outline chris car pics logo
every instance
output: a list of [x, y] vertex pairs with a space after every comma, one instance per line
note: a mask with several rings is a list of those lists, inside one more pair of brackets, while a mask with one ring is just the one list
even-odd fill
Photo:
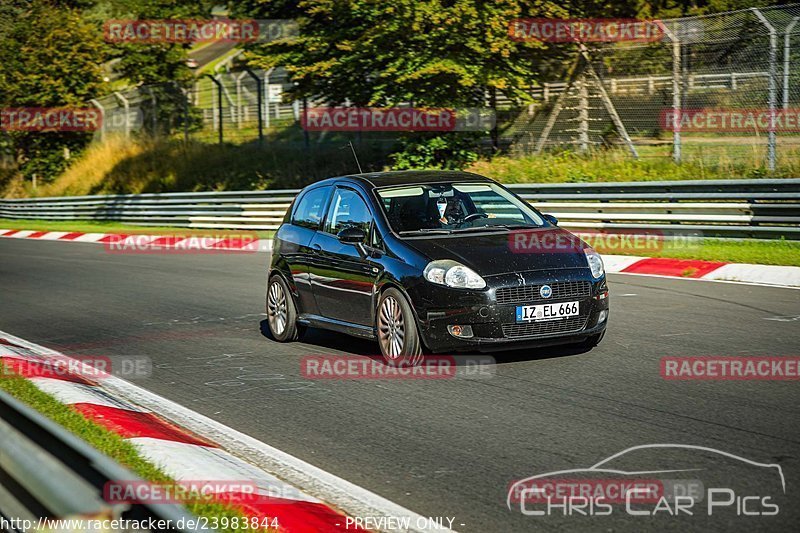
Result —
[[722, 520], [746, 516], [759, 518], [779, 515], [786, 498], [786, 485], [782, 467], [778, 464], [759, 462], [721, 450], [702, 446], [678, 444], [646, 444], [625, 449], [589, 467], [552, 471], [513, 481], [508, 488], [507, 507], [529, 517], [560, 516], [607, 516], [620, 514], [635, 517], [677, 517], [718, 519]]

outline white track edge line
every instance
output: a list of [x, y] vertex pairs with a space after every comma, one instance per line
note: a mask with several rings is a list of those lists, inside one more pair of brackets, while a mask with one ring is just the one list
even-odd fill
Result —
[[719, 283], [723, 283], [761, 287], [766, 287], [786, 289], [800, 290], [800, 287], [787, 285], [773, 284], [755, 282], [731, 280], [725, 280], [702, 278], [696, 278], [664, 275], [644, 273], [622, 272], [611, 272], [608, 274], [617, 274], [642, 277], [652, 277], [666, 279], [690, 281], [699, 281]]

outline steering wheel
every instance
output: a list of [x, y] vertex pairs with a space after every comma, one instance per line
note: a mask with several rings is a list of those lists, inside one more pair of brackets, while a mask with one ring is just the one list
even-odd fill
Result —
[[473, 220], [476, 220], [480, 218], [489, 218], [489, 215], [485, 213], [477, 212], [466, 216], [466, 217], [457, 224], [459, 227], [464, 224]]

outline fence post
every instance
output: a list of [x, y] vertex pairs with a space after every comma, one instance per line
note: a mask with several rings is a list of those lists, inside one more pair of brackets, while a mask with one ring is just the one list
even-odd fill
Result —
[[790, 41], [791, 33], [798, 21], [800, 21], [800, 17], [794, 17], [793, 19], [787, 27], [785, 31], [784, 42], [784, 61], [783, 84], [783, 108], [788, 110], [789, 104], [789, 80], [790, 58], [790, 49], [791, 45]]
[[105, 115], [105, 108], [100, 104], [98, 100], [92, 99], [89, 101], [96, 106], [100, 110], [101, 116], [100, 138], [103, 142], [105, 139], [106, 132]]
[[755, 8], [751, 8], [761, 22], [768, 30], [770, 35], [769, 72], [769, 99], [770, 121], [770, 129], [768, 133], [768, 167], [770, 171], [775, 170], [776, 160], [776, 130], [775, 132], [776, 120], [775, 112], [777, 93], [776, 67], [777, 51], [777, 33], [774, 27], [759, 10]]
[[[177, 92], [181, 97], [181, 103], [183, 118], [183, 124], [184, 144], [188, 146], [189, 136], [189, 99], [191, 94], [189, 85], [184, 89], [175, 81], [170, 82]], [[170, 132], [171, 130], [171, 124], [170, 126]]]
[[157, 112], [157, 99], [153, 90], [151, 86], [147, 86], [146, 89], [150, 96], [151, 104], [151, 114], [152, 112], [151, 121], [152, 133], [155, 137], [157, 134], [158, 125]]
[[672, 25], [671, 31], [665, 25], [665, 33], [672, 42], [672, 59], [673, 63], [672, 76], [673, 99], [672, 106], [673, 156], [674, 162], [680, 164], [682, 158], [681, 147], [681, 135], [680, 130], [681, 122], [682, 92], [682, 68], [681, 43], [678, 37], [678, 24], [677, 22]]
[[224, 140], [223, 131], [224, 128], [223, 111], [222, 85], [220, 80], [210, 74], [205, 74], [205, 76], [212, 80], [217, 88], [217, 95], [218, 121], [218, 140], [219, 144], [223, 144]]
[[123, 106], [125, 115], [124, 120], [125, 128], [124, 130], [126, 139], [130, 139], [130, 107], [129, 100], [125, 97], [119, 92], [115, 91], [113, 94], [123, 103]]
[[[269, 89], [270, 76], [274, 69], [270, 68], [264, 72], [263, 82], [262, 86], [264, 95], [263, 97], [264, 101], [264, 110], [265, 124], [266, 128], [270, 128], [270, 103], [268, 91]], [[280, 118], [278, 114], [279, 110], [279, 104], [276, 104], [276, 119]]]
[[586, 81], [583, 77], [577, 80], [579, 96], [579, 101], [578, 116], [579, 124], [578, 128], [580, 148], [580, 152], [585, 154], [588, 150], [589, 138], [589, 107], [588, 90]]
[[237, 126], [240, 130], [242, 127], [242, 114], [241, 91], [242, 87], [241, 85], [241, 81], [244, 76], [248, 73], [244, 71], [235, 77], [236, 83], [236, 104]]
[[550, 92], [549, 87], [549, 83], [545, 82], [543, 85], [543, 99], [545, 103], [548, 103], [549, 101]]
[[[304, 136], [304, 142], [307, 150], [310, 146], [310, 137], [309, 132], [307, 128], [303, 128]], [[307, 98], [304, 97], [302, 101], [303, 120], [305, 120], [307, 116], [308, 103]]]
[[264, 91], [262, 85], [262, 81], [255, 72], [254, 72], [248, 67], [244, 71], [252, 77], [256, 83], [257, 101], [258, 130], [259, 134], [259, 146], [263, 146], [264, 134], [263, 130], [264, 108]]

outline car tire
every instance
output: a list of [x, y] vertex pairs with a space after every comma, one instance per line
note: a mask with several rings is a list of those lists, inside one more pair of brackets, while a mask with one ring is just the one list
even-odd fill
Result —
[[389, 288], [380, 295], [376, 313], [376, 331], [381, 352], [387, 363], [394, 365], [398, 364], [415, 366], [420, 364], [423, 359], [422, 344], [413, 312], [410, 305], [404, 295], [397, 289]]
[[299, 328], [296, 322], [297, 314], [293, 299], [286, 283], [279, 275], [274, 275], [269, 280], [266, 299], [267, 322], [273, 338], [280, 342], [291, 342], [299, 339], [305, 328]]

